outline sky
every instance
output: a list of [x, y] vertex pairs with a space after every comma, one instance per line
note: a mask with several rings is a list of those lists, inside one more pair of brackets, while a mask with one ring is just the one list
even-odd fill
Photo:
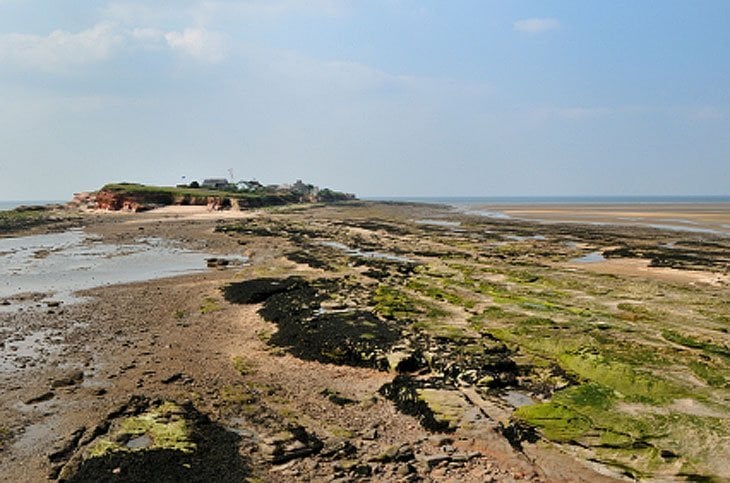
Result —
[[0, 0], [0, 200], [69, 199], [72, 193], [122, 181], [169, 185], [212, 177], [258, 180], [266, 184], [303, 181], [368, 196], [479, 196], [730, 195], [730, 0], [560, 0], [170, 0], [164, 1]]

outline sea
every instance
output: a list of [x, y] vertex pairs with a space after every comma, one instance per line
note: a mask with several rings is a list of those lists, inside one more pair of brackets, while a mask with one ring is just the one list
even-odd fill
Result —
[[65, 204], [68, 200], [10, 200], [4, 201], [0, 200], [0, 211], [5, 211], [14, 209], [20, 206], [33, 206], [37, 205], [60, 204]]
[[697, 204], [730, 203], [730, 195], [719, 195], [715, 196], [500, 196], [495, 197], [463, 196], [441, 197], [398, 196], [390, 197], [361, 197], [365, 200], [445, 204], [458, 206], [469, 205], [523, 205], [556, 204], [590, 204], [594, 205], [609, 204], [669, 204], [682, 203]]

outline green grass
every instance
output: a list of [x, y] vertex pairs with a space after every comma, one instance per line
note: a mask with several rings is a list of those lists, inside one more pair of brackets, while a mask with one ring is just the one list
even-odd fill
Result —
[[102, 187], [100, 191], [120, 192], [134, 194], [153, 194], [162, 193], [174, 196], [220, 196], [226, 192], [216, 190], [188, 188], [184, 188], [161, 186], [150, 186], [134, 183], [116, 183], [114, 184], [108, 184]]

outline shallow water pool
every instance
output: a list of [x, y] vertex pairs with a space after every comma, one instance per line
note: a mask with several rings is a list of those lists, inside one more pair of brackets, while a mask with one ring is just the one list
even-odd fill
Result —
[[[73, 294], [78, 291], [109, 285], [144, 281], [207, 270], [207, 260], [211, 254], [187, 250], [178, 246], [174, 242], [158, 238], [140, 238], [129, 244], [115, 244], [103, 243], [99, 238], [89, 235], [82, 230], [71, 230], [66, 232], [4, 239], [0, 239], [0, 300], [11, 303], [4, 308], [9, 309], [24, 299], [37, 303], [58, 301], [68, 303], [78, 300]], [[247, 261], [244, 256], [225, 257], [240, 263]], [[28, 298], [27, 294], [43, 294]]]

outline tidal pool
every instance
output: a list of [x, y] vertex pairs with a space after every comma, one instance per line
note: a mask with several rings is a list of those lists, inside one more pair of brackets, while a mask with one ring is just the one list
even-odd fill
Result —
[[413, 263], [410, 259], [391, 254], [373, 251], [365, 251], [355, 248], [350, 247], [341, 243], [333, 241], [321, 241], [320, 245], [343, 251], [349, 256], [366, 258], [379, 259], [403, 263]]
[[605, 261], [606, 259], [599, 250], [598, 252], [593, 252], [577, 258], [572, 259], [571, 262], [576, 263], [593, 263]]
[[444, 220], [438, 219], [419, 219], [414, 222], [420, 225], [431, 225], [445, 227], [458, 227], [462, 224], [457, 221]]
[[[171, 241], [158, 238], [140, 238], [130, 244], [109, 244], [80, 230], [71, 230], [66, 232], [4, 239], [0, 239], [0, 298], [6, 311], [28, 302], [49, 304], [55, 302], [71, 303], [80, 300], [72, 295], [77, 291], [110, 285], [137, 282], [207, 270], [206, 259], [214, 255], [181, 248]], [[241, 256], [225, 257], [234, 262], [243, 263], [247, 259]]]

